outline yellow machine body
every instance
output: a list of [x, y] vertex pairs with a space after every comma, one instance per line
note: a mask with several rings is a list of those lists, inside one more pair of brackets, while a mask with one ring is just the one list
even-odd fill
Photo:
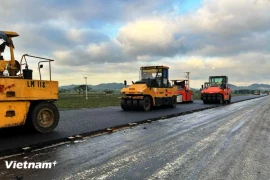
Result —
[[134, 83], [128, 87], [123, 88], [120, 93], [122, 94], [121, 101], [121, 106], [123, 110], [140, 110], [149, 111], [152, 107], [157, 106], [168, 106], [175, 107], [176, 105], [177, 87], [173, 87], [169, 82], [168, 77], [168, 67], [164, 66], [147, 66], [145, 67], [141, 67], [141, 76], [140, 80]]
[[[4, 43], [0, 45], [0, 98], [0, 128], [25, 125], [28, 120], [38, 132], [50, 132], [58, 125], [59, 117], [59, 111], [53, 102], [58, 100], [58, 81], [51, 81], [51, 66], [50, 62], [54, 60], [24, 54], [22, 57], [20, 63], [14, 59], [14, 46], [11, 38], [19, 36], [17, 33], [9, 31], [0, 31], [0, 37]], [[28, 66], [25, 56], [43, 59], [38, 64], [39, 73], [43, 65], [39, 64], [41, 62], [48, 62], [50, 70], [50, 80], [42, 80], [40, 75], [40, 79], [36, 80], [32, 78], [32, 70], [28, 70]], [[10, 49], [10, 60], [4, 60], [2, 54], [7, 45]], [[22, 66], [25, 65], [25, 67], [22, 74]], [[4, 70], [8, 72], [8, 75], [4, 74]], [[34, 114], [29, 114], [31, 112]]]
[[28, 111], [29, 111], [30, 103], [29, 101], [17, 101], [13, 102], [0, 102], [1, 107], [0, 112], [0, 119], [1, 117], [0, 126], [1, 128], [6, 127], [20, 126], [24, 125], [26, 120]]
[[145, 84], [133, 84], [128, 87], [121, 90], [121, 94], [123, 94], [125, 95], [121, 97], [123, 98], [130, 99], [143, 99], [145, 95], [146, 96], [151, 96], [151, 97], [153, 101], [153, 106], [158, 106], [163, 104], [161, 103], [157, 103], [155, 102], [163, 99], [161, 98], [173, 98], [171, 97], [177, 95], [178, 91], [177, 92], [177, 87], [173, 86], [174, 87], [160, 88], [158, 87], [150, 88]]
[[23, 101], [27, 100], [31, 101], [32, 100], [57, 100], [58, 98], [58, 81], [38, 80], [22, 79], [0, 78], [0, 102], [5, 101], [14, 101], [23, 100]]

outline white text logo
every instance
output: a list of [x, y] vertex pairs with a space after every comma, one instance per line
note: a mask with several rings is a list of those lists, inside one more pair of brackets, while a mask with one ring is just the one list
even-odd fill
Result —
[[31, 162], [23, 161], [25, 162], [9, 161], [11, 162], [5, 161], [6, 168], [9, 169], [51, 169], [51, 168], [56, 166], [57, 162], [56, 161], [52, 162]]

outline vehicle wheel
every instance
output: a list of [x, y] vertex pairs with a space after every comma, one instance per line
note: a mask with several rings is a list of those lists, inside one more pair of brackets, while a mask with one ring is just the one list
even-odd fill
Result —
[[228, 104], [231, 103], [231, 94], [229, 97], [229, 98], [228, 102], [227, 100]]
[[175, 108], [177, 104], [177, 100], [176, 96], [173, 96], [172, 98], [171, 107], [174, 108]]
[[218, 103], [221, 104], [223, 104], [224, 103], [223, 98], [221, 95]]
[[58, 109], [53, 103], [49, 102], [42, 102], [38, 104], [37, 104], [34, 106], [32, 106], [29, 112], [29, 117], [28, 121], [30, 121], [34, 129], [39, 132], [44, 133], [50, 132], [54, 130], [57, 126], [59, 122], [60, 117]]
[[138, 101], [140, 100], [133, 99], [133, 100], [132, 104], [134, 109], [137, 110], [141, 109], [139, 107], [139, 102]]
[[139, 104], [140, 108], [144, 110], [145, 111], [150, 111], [152, 107], [152, 101], [150, 97], [149, 96], [145, 96], [144, 99], [139, 101]]
[[132, 100], [133, 99], [127, 99], [126, 101], [126, 105], [129, 110], [132, 110], [133, 109]]
[[121, 99], [121, 108], [124, 110], [128, 110], [127, 107], [126, 103], [126, 99]]

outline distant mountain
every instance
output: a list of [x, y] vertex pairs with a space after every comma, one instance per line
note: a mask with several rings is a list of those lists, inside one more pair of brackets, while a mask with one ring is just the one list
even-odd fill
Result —
[[121, 89], [125, 86], [124, 85], [123, 83], [104, 83], [97, 85], [91, 87], [94, 89]]
[[249, 86], [249, 88], [254, 89], [265, 90], [269, 90], [270, 89], [270, 85], [266, 84], [251, 84], [253, 85]]
[[229, 83], [229, 87], [233, 90], [238, 90], [238, 87], [236, 85], [230, 84]]
[[[123, 88], [124, 86], [124, 84], [122, 83], [101, 83], [103, 84], [93, 85], [87, 85], [93, 90], [104, 90], [108, 89], [115, 90], [119, 90]], [[61, 89], [71, 90], [80, 85], [82, 84], [75, 85], [74, 84], [70, 85], [67, 85], [58, 87]]]
[[270, 85], [266, 84], [253, 84], [249, 86], [237, 86], [230, 84], [229, 85], [232, 89], [233, 90], [247, 89], [252, 90], [270, 90]]
[[76, 85], [72, 84], [73, 85], [67, 85], [58, 87], [61, 89], [67, 89], [68, 90], [73, 89], [78, 86], [80, 85]]

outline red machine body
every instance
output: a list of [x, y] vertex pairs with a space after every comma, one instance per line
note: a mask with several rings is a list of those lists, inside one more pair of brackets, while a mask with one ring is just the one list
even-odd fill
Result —
[[175, 80], [171, 80], [173, 86], [177, 86], [178, 91], [177, 98], [177, 103], [188, 103], [186, 102], [192, 103], [194, 99], [194, 95], [192, 90], [190, 90], [189, 85], [189, 80], [187, 79], [177, 79]]
[[201, 96], [201, 100], [203, 100], [204, 104], [213, 103], [217, 103], [221, 104], [226, 102], [229, 103], [231, 102], [231, 97], [232, 91], [230, 87], [229, 89], [228, 82], [228, 77], [226, 76], [210, 76], [209, 79], [209, 86], [204, 88], [202, 84]]

